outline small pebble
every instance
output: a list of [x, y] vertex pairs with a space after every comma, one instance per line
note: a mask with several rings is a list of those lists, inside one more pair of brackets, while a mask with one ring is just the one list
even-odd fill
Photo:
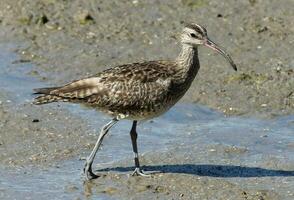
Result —
[[266, 138], [269, 136], [267, 135], [262, 135], [259, 137]]
[[35, 123], [39, 122], [39, 119], [33, 119], [32, 122]]

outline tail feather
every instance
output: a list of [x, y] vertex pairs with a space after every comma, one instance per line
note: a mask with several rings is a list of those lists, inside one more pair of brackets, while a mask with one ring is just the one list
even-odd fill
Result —
[[51, 95], [46, 95], [42, 96], [39, 96], [34, 99], [33, 104], [37, 105], [50, 103], [55, 102], [61, 100], [62, 100], [62, 98], [57, 96]]
[[48, 88], [38, 88], [34, 89], [34, 93], [32, 94], [50, 94], [51, 91], [61, 88], [59, 87], [52, 87]]
[[34, 93], [32, 94], [41, 94], [41, 96], [36, 97], [33, 102], [33, 104], [40, 105], [40, 104], [44, 104], [58, 101], [62, 100], [63, 101], [67, 101], [63, 99], [63, 98], [56, 95], [50, 94], [51, 92], [52, 91], [57, 89], [61, 87], [51, 87], [49, 88], [40, 88], [34, 89]]

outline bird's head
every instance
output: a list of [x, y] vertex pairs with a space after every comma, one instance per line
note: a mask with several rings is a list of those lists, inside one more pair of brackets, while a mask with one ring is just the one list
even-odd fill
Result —
[[237, 71], [237, 68], [235, 64], [231, 58], [228, 53], [227, 53], [222, 49], [215, 43], [208, 38], [206, 29], [203, 27], [197, 24], [193, 23], [189, 24], [186, 24], [186, 25], [181, 35], [181, 43], [184, 44], [189, 45], [193, 47], [196, 47], [200, 45], [203, 45], [212, 49], [216, 51], [225, 57], [229, 63], [230, 63], [233, 68], [233, 69]]

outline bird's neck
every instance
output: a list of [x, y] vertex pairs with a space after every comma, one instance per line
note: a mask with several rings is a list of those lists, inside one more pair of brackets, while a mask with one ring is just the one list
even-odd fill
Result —
[[182, 49], [176, 61], [177, 65], [177, 75], [180, 80], [185, 82], [188, 81], [192, 82], [194, 79], [199, 69], [200, 65], [199, 66], [198, 52], [197, 47], [194, 47], [190, 45], [184, 44], [182, 45]]

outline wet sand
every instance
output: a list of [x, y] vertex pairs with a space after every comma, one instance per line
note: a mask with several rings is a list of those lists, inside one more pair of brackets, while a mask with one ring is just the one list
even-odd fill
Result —
[[[293, 59], [291, 54], [294, 38], [292, 1], [235, 1], [223, 3], [216, 1], [106, 1], [102, 2], [90, 1], [82, 3], [78, 1], [9, 1], [3, 0], [0, 5], [0, 164], [0, 199], [85, 199], [275, 199], [293, 199], [294, 177], [294, 141], [293, 134], [294, 82]], [[108, 121], [108, 117], [83, 106], [64, 104], [56, 104], [41, 106], [31, 105], [33, 88], [60, 84], [89, 75], [118, 64], [147, 60], [172, 58], [176, 56], [179, 50], [175, 37], [182, 27], [182, 21], [193, 21], [205, 25], [211, 38], [227, 49], [237, 63], [239, 70], [236, 74], [221, 57], [204, 48], [200, 48], [201, 69], [188, 93], [177, 107], [162, 117], [139, 125], [139, 146], [143, 164], [147, 170], [159, 170], [163, 172], [155, 175], [151, 178], [133, 177], [127, 176], [133, 169], [132, 151], [129, 135], [130, 122], [123, 122], [117, 125], [105, 140], [96, 160], [99, 173], [104, 174], [99, 179], [89, 182], [83, 182], [81, 175], [84, 159], [93, 148], [100, 126]]]

